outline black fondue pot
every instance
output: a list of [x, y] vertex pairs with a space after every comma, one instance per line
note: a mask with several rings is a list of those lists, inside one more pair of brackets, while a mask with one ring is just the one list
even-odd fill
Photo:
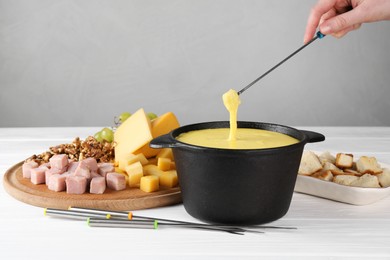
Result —
[[218, 122], [210, 122], [188, 125], [178, 128], [167, 134], [156, 138], [151, 141], [150, 146], [154, 148], [172, 148], [182, 194], [183, 205], [188, 213], [194, 217], [207, 222], [222, 224], [247, 225], [267, 223], [278, 219], [285, 215], [289, 208], [296, 180], [301, 157], [306, 143], [324, 141], [325, 137], [321, 134], [309, 131], [299, 130], [286, 126], [277, 124], [257, 122], [238, 122], [238, 128], [250, 128], [267, 130], [285, 134], [297, 139], [299, 143], [281, 147], [262, 149], [226, 149], [202, 147], [181, 142], [176, 139], [179, 134], [195, 130], [230, 127], [228, 120]]

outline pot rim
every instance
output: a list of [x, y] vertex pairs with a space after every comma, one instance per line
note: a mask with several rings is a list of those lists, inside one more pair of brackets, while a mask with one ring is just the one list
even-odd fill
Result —
[[[238, 128], [246, 128], [261, 129], [285, 134], [297, 139], [299, 142], [289, 145], [269, 148], [249, 149], [238, 149], [220, 148], [208, 147], [186, 143], [175, 138], [182, 133], [198, 130], [229, 127], [229, 121], [210, 121], [208, 122], [201, 122], [182, 126], [173, 130], [168, 134], [163, 136], [163, 138], [169, 137], [168, 143], [171, 142], [170, 148], [183, 148], [201, 150], [204, 152], [226, 152], [231, 154], [236, 152], [243, 153], [241, 152], [249, 153], [258, 152], [269, 153], [290, 151], [299, 148], [309, 142], [323, 141], [325, 138], [322, 134], [298, 129], [289, 126], [273, 123], [248, 121], [237, 121]], [[158, 141], [159, 137], [158, 137], [151, 141], [151, 147], [158, 148], [164, 148], [158, 145]], [[319, 140], [311, 140], [309, 133], [314, 135]], [[282, 129], [285, 131], [276, 131]], [[295, 136], [291, 134], [295, 132]]]

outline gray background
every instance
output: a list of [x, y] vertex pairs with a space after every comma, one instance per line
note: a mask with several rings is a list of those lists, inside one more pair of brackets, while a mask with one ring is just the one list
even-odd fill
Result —
[[[96, 0], [63, 1], [43, 0], [0, 0], [0, 127], [23, 126], [112, 126], [113, 117], [123, 111], [133, 112], [140, 108], [159, 114], [169, 111], [175, 112], [181, 124], [229, 119], [221, 100], [221, 95], [230, 88], [239, 90], [302, 45], [303, 35], [309, 11], [316, 1], [304, 0], [177, 0], [102, 1]], [[390, 126], [390, 22], [382, 22], [367, 25], [341, 39], [329, 37], [317, 41], [244, 93], [239, 111], [239, 120], [272, 122], [297, 126], [370, 126]]]

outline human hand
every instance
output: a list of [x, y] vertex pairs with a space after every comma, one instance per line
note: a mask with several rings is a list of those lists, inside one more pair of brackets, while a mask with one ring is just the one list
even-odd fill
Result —
[[311, 10], [308, 20], [304, 37], [304, 42], [306, 43], [311, 40], [316, 31], [318, 25], [320, 32], [326, 35], [332, 35], [339, 38], [351, 31], [360, 28], [362, 23], [374, 22], [382, 20], [390, 20], [390, 0], [319, 0], [315, 6]]

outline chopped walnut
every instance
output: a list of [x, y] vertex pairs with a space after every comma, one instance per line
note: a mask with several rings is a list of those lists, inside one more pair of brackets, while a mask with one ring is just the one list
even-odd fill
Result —
[[50, 147], [48, 151], [38, 155], [34, 155], [26, 159], [26, 162], [32, 160], [36, 162], [40, 165], [48, 162], [51, 157], [56, 154], [67, 154], [68, 158], [76, 161], [91, 157], [95, 158], [99, 162], [112, 162], [114, 159], [114, 144], [104, 141], [100, 142], [96, 140], [93, 136], [89, 136], [83, 141], [77, 136], [71, 143], [67, 144], [61, 144], [56, 146]]
[[81, 143], [80, 152], [80, 157], [85, 158], [93, 157], [99, 161], [104, 162], [109, 162], [113, 160], [114, 158], [114, 151], [112, 143], [110, 143], [105, 141], [101, 142], [98, 142], [94, 137], [90, 136], [85, 140], [85, 141]]

